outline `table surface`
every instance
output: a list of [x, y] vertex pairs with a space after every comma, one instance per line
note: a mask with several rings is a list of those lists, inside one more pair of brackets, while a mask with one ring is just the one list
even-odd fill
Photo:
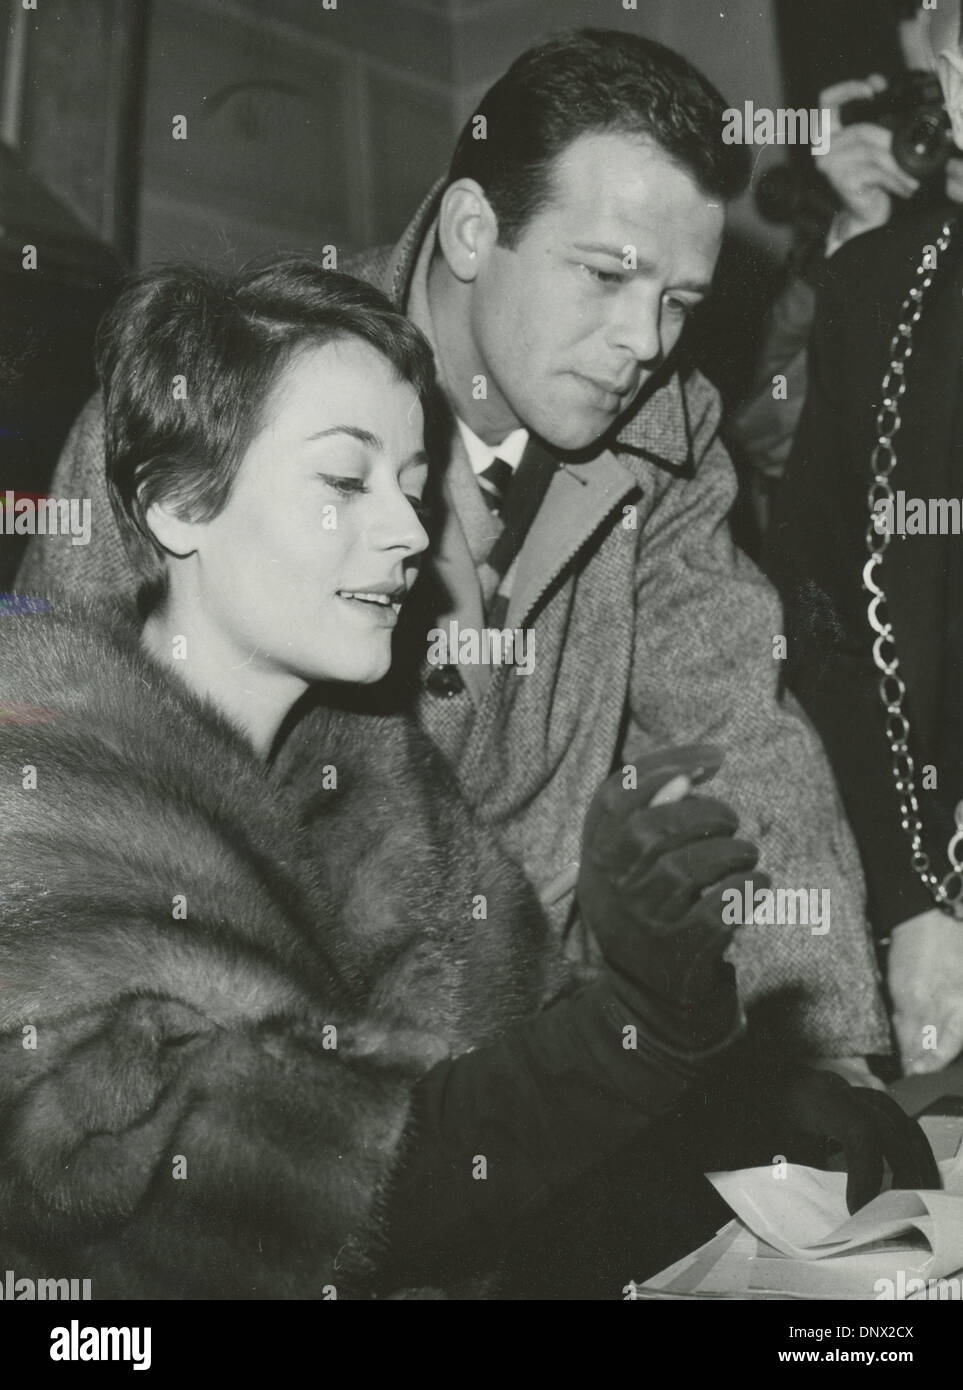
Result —
[[935, 1074], [905, 1078], [894, 1083], [890, 1089], [894, 1097], [909, 1114], [917, 1114], [942, 1096], [963, 1096], [963, 1057], [950, 1066]]

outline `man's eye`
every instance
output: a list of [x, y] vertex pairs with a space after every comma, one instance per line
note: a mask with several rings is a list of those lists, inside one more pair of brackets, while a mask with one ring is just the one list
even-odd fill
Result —
[[593, 279], [597, 282], [604, 285], [613, 285], [623, 283], [624, 278], [623, 273], [604, 270], [598, 268], [583, 264], [581, 268]]
[[672, 314], [678, 317], [687, 318], [694, 312], [697, 306], [689, 302], [670, 297], [666, 301], [666, 306]]
[[368, 492], [367, 486], [362, 479], [354, 477], [344, 477], [335, 475], [319, 474], [318, 477], [325, 483], [343, 496], [364, 494]]

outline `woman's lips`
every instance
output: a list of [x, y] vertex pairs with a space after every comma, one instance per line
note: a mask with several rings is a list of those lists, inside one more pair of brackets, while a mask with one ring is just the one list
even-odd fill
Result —
[[401, 599], [396, 591], [391, 593], [384, 593], [373, 591], [358, 590], [354, 591], [343, 590], [338, 592], [337, 597], [359, 610], [365, 609], [373, 620], [384, 626], [395, 626], [401, 606]]

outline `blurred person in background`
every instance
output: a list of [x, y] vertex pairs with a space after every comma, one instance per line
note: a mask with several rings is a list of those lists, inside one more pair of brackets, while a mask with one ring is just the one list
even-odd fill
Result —
[[[886, 972], [903, 1064], [907, 1071], [937, 1070], [963, 1050], [963, 659], [963, 542], [951, 514], [963, 496], [963, 392], [963, 249], [957, 205], [936, 202], [909, 209], [873, 232], [849, 240], [823, 267], [811, 348], [809, 392], [786, 477], [775, 489], [766, 561], [784, 596], [789, 647], [788, 681], [824, 736], [860, 847], [870, 892], [870, 911]], [[960, 0], [943, 0], [920, 20], [928, 67], [939, 76], [955, 142], [963, 148], [963, 51]], [[884, 219], [892, 190], [880, 184], [863, 205], [863, 217]], [[906, 519], [907, 499], [920, 499], [912, 523]], [[929, 507], [944, 498], [943, 512]]]
[[[885, 225], [893, 218], [914, 212], [921, 194], [933, 202], [963, 203], [963, 153], [949, 157], [944, 171], [923, 190], [921, 180], [902, 168], [893, 153], [894, 129], [865, 119], [843, 124], [840, 111], [849, 103], [869, 101], [892, 89], [884, 76], [877, 74], [834, 84], [821, 92], [815, 105], [832, 112], [829, 151], [812, 161], [814, 180], [803, 189], [795, 213], [795, 240], [785, 284], [772, 307], [770, 321], [750, 392], [727, 425], [727, 437], [740, 460], [751, 466], [747, 479], [758, 528], [763, 533], [768, 523], [770, 483], [783, 477], [806, 397], [808, 347], [815, 314], [816, 289], [822, 264], [852, 239]], [[927, 69], [925, 33], [926, 17], [917, 0], [884, 0], [883, 11], [889, 6], [898, 30], [900, 51], [908, 71], [918, 73]], [[775, 377], [785, 376], [785, 386], [774, 390]]]

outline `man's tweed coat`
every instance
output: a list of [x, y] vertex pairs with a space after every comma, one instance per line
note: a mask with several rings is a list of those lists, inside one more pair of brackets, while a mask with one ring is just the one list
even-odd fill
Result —
[[[783, 630], [782, 613], [771, 586], [732, 542], [726, 518], [735, 494], [735, 476], [719, 436], [718, 394], [698, 372], [667, 372], [611, 444], [589, 462], [560, 466], [516, 563], [506, 626], [529, 628], [534, 636], [534, 672], [523, 676], [512, 667], [462, 668], [465, 689], [445, 699], [422, 687], [416, 702], [418, 719], [452, 763], [467, 799], [525, 865], [572, 957], [591, 961], [593, 950], [572, 910], [571, 871], [578, 858], [582, 822], [591, 796], [604, 777], [629, 756], [660, 745], [708, 741], [724, 749], [727, 761], [710, 788], [737, 809], [743, 833], [761, 846], [763, 866], [777, 888], [830, 890], [831, 926], [822, 936], [801, 925], [747, 925], [739, 933], [733, 953], [745, 999], [794, 1050], [810, 1054], [847, 1055], [888, 1052], [889, 1035], [864, 909], [864, 887], [857, 854], [821, 743], [791, 698], [779, 699], [781, 665], [773, 643]], [[77, 422], [59, 464], [52, 490], [59, 495], [92, 499], [94, 539], [86, 550], [54, 536], [33, 539], [17, 582], [21, 592], [130, 592], [133, 583], [105, 493], [99, 405], [91, 402]], [[447, 614], [465, 628], [483, 624], [478, 576], [477, 508], [485, 510], [456, 441], [444, 481], [449, 507], [437, 565], [452, 601]], [[403, 309], [421, 292], [440, 185], [427, 199], [395, 249], [375, 252], [346, 267], [380, 287]]]
[[[320, 709], [309, 715], [315, 749], [337, 778], [303, 778], [296, 748], [268, 768], [229, 723], [141, 652], [135, 626], [59, 605], [50, 613], [0, 617], [0, 1268], [21, 1277], [91, 1279], [93, 1298], [316, 1298], [366, 1295], [380, 1253], [382, 1200], [402, 1149], [412, 1085], [433, 1063], [484, 1042], [536, 1010], [558, 984], [550, 933], [525, 877], [472, 821], [443, 759], [412, 722]], [[479, 893], [488, 899], [484, 921], [471, 910]]]

